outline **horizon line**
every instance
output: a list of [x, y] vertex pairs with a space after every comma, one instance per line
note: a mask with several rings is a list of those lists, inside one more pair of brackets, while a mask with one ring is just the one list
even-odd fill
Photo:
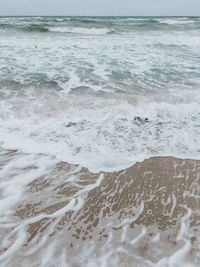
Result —
[[29, 15], [1, 15], [0, 13], [0, 17], [200, 17], [200, 15]]

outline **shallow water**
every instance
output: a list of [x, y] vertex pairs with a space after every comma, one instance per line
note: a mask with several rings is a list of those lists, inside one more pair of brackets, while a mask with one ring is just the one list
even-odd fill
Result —
[[156, 266], [198, 266], [200, 258], [199, 221], [199, 184], [200, 162], [193, 160], [182, 160], [174, 158], [153, 158], [137, 164], [130, 168], [119, 172], [92, 174], [88, 170], [77, 165], [72, 165], [62, 162], [58, 162], [43, 154], [23, 154], [17, 151], [1, 151], [1, 197], [0, 201], [1, 207], [0, 231], [1, 235], [0, 250], [0, 260], [1, 266], [86, 266]]

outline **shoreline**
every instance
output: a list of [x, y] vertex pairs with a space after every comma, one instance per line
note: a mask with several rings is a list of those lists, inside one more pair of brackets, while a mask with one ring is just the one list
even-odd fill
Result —
[[[31, 155], [25, 154], [21, 155], [16, 151], [9, 151], [1, 157], [1, 173], [6, 174], [6, 166], [12, 166], [11, 162], [15, 160], [15, 168], [9, 168], [6, 179], [16, 183], [20, 176], [28, 175], [21, 185], [21, 194], [13, 202], [8, 204], [9, 212], [1, 212], [1, 218], [0, 231], [1, 235], [0, 254], [0, 261], [2, 266], [25, 263], [49, 264], [53, 261], [60, 265], [65, 254], [65, 264], [72, 266], [98, 266], [104, 259], [106, 266], [113, 266], [117, 264], [124, 264], [124, 266], [160, 266], [167, 265], [169, 261], [172, 265], [181, 266], [181, 262], [186, 262], [192, 266], [198, 263], [200, 253], [198, 249], [199, 241], [197, 237], [199, 233], [198, 220], [200, 203], [199, 198], [199, 183], [200, 161], [194, 160], [185, 160], [169, 157], [163, 157], [151, 158], [119, 172], [94, 174], [84, 168], [62, 162], [58, 163], [44, 171], [44, 175], [35, 175], [42, 166], [46, 156], [39, 155], [24, 166], [21, 162]], [[0, 185], [9, 196], [9, 190], [2, 186], [2, 181]], [[53, 254], [49, 258], [41, 255], [50, 254], [51, 249]], [[2, 157], [7, 158], [3, 164]], [[7, 246], [3, 245], [7, 238]], [[1, 202], [6, 200], [1, 197]], [[14, 169], [18, 172], [14, 175]]]

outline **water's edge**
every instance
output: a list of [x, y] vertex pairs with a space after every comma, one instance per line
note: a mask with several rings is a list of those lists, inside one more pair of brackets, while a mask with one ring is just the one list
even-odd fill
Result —
[[[0, 229], [1, 235], [1, 253], [0, 258], [1, 266], [14, 266], [14, 264], [37, 266], [37, 264], [52, 266], [99, 266], [100, 262], [104, 262], [104, 266], [115, 266], [120, 263], [126, 266], [180, 266], [184, 261], [193, 266], [197, 266], [199, 255], [198, 223], [199, 209], [199, 185], [200, 161], [192, 160], [183, 160], [170, 157], [152, 158], [136, 164], [130, 168], [119, 172], [92, 174], [88, 170], [77, 165], [72, 165], [62, 162], [56, 162], [52, 159], [51, 164], [49, 156], [41, 155], [22, 154], [17, 151], [2, 151], [0, 159], [1, 183], [2, 196], [0, 201], [1, 211]], [[48, 167], [44, 165], [45, 161], [49, 163]]]

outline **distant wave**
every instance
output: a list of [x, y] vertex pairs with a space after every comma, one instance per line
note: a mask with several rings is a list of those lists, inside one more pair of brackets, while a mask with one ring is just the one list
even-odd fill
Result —
[[98, 20], [90, 18], [83, 18], [85, 19], [81, 18], [71, 18], [71, 21], [76, 21], [87, 24], [94, 23], [98, 22], [96, 21], [100, 21], [102, 20]]
[[0, 20], [0, 26], [1, 32], [10, 31], [17, 31], [45, 33], [47, 32], [60, 33], [76, 34], [85, 35], [100, 35], [113, 34], [118, 33], [125, 34], [138, 31], [143, 31], [176, 30], [199, 30], [200, 24], [200, 17], [24, 17], [18, 18], [14, 17], [10, 18], [2, 17]]
[[85, 18], [81, 17], [69, 17], [71, 18], [67, 17], [69, 18], [64, 18], [65, 20], [67, 19], [73, 22], [76, 22], [86, 24], [96, 23], [98, 22], [105, 23], [105, 20], [107, 23], [108, 19], [109, 18], [102, 18], [88, 17], [89, 18], [83, 17]]
[[46, 29], [46, 27], [42, 25], [32, 24], [33, 25], [29, 25], [22, 28], [24, 31], [31, 32], [47, 32], [49, 31], [47, 27]]
[[93, 35], [110, 34], [115, 33], [115, 30], [111, 29], [101, 28], [91, 28], [71, 27], [50, 27], [47, 29], [51, 32], [65, 33], [80, 34], [89, 34]]
[[194, 20], [183, 19], [179, 20], [175, 19], [158, 19], [157, 21], [162, 24], [174, 25], [185, 24], [189, 24], [194, 23]]

